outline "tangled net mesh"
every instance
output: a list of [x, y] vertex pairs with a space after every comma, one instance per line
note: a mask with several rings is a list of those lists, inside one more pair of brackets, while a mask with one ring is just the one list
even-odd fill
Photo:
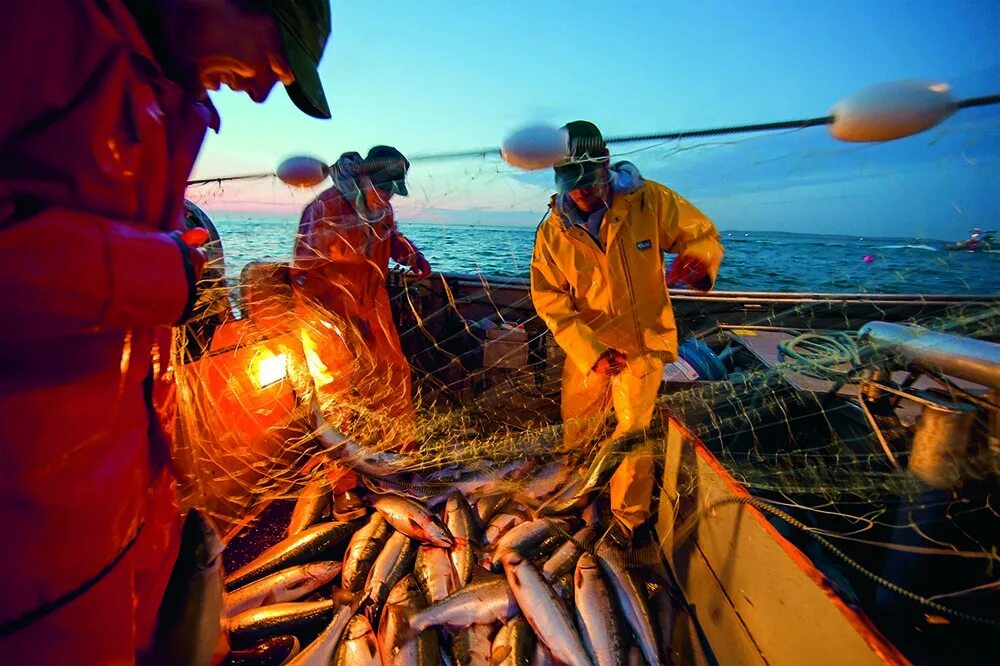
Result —
[[[681, 340], [695, 333], [729, 356], [729, 370], [718, 382], [676, 381], [661, 391], [651, 429], [631, 444], [665, 457], [667, 420], [674, 416], [690, 437], [702, 441], [752, 501], [795, 517], [799, 545], [808, 549], [809, 533], [835, 542], [862, 565], [878, 558], [854, 547], [929, 554], [958, 564], [995, 587], [1000, 579], [1000, 502], [997, 498], [998, 456], [989, 434], [997, 416], [996, 398], [927, 374], [924, 389], [942, 399], [976, 406], [970, 445], [961, 465], [967, 491], [931, 493], [907, 470], [904, 439], [912, 435], [915, 417], [864, 416], [871, 369], [891, 365], [852, 335], [862, 322], [880, 318], [995, 342], [1000, 336], [1000, 254], [947, 252], [934, 240], [811, 239], [811, 256], [780, 255], [800, 240], [744, 231], [808, 210], [817, 229], [866, 227], [866, 220], [928, 208], [924, 219], [962, 220], [964, 228], [993, 226], [998, 202], [980, 196], [986, 182], [996, 184], [1000, 117], [984, 109], [902, 142], [861, 146], [834, 145], [821, 128], [722, 140], [641, 144], [615, 156], [635, 162], [645, 176], [675, 188], [714, 219], [728, 251], [716, 290], [852, 293], [856, 299], [842, 306], [814, 297], [746, 316], [738, 325], [712, 326], [712, 311], [677, 316]], [[393, 201], [400, 230], [417, 243], [441, 274], [415, 281], [395, 266], [387, 277], [393, 317], [412, 372], [414, 416], [396, 409], [406, 384], [362, 338], [356, 325], [300, 297], [292, 289], [289, 268], [300, 212], [329, 182], [310, 190], [292, 189], [273, 178], [189, 187], [188, 199], [210, 215], [220, 234], [192, 326], [176, 331], [174, 368], [178, 394], [178, 462], [186, 504], [204, 507], [233, 533], [270, 500], [295, 498], [307, 483], [328, 471], [316, 461], [331, 456], [327, 427], [357, 446], [335, 450], [341, 466], [388, 459], [402, 472], [387, 479], [375, 471], [361, 472], [366, 481], [431, 497], [478, 472], [472, 492], [545, 494], [567, 480], [567, 470], [591, 464], [593, 447], [563, 453], [559, 405], [563, 354], [534, 312], [526, 284], [534, 232], [548, 202], [550, 172], [517, 172], [496, 158], [414, 162], [408, 181], [411, 197]], [[776, 333], [784, 343], [783, 353], [765, 364], [743, 342]], [[963, 293], [965, 301], [926, 297], [922, 307], [900, 306], [900, 300], [859, 294]], [[949, 536], [921, 531], [927, 515], [942, 516], [953, 529]], [[675, 495], [696, 494], [699, 475], [679, 473]], [[910, 390], [918, 379], [896, 369], [891, 386]], [[934, 596], [954, 600], [969, 591], [960, 582]], [[903, 530], [921, 535], [915, 544], [897, 538]], [[821, 342], [797, 336], [820, 332]], [[893, 408], [914, 402], [902, 397]]]

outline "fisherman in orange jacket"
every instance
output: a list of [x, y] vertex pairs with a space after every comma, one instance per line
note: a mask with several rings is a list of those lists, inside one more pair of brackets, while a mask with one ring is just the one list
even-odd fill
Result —
[[0, 31], [0, 84], [5, 96], [0, 108], [0, 289], [5, 297], [0, 339], [0, 553], [0, 662], [22, 664], [130, 664], [150, 649], [156, 613], [178, 551], [179, 519], [169, 462], [169, 404], [161, 401], [170, 382], [170, 327], [185, 320], [196, 298], [195, 286], [205, 257], [180, 238], [184, 189], [207, 128], [218, 128], [218, 117], [205, 92], [225, 84], [261, 103], [279, 80], [302, 111], [317, 117], [330, 117], [316, 68], [331, 28], [328, 0], [159, 0], [48, 0], [6, 3]]
[[[714, 224], [687, 200], [663, 185], [643, 179], [634, 165], [625, 161], [609, 166], [609, 152], [598, 127], [586, 121], [574, 121], [563, 127], [569, 132], [571, 157], [554, 169], [558, 193], [552, 197], [549, 212], [538, 227], [531, 266], [531, 291], [534, 307], [566, 354], [562, 383], [561, 409], [564, 426], [564, 448], [569, 450], [587, 446], [599, 435], [613, 406], [618, 421], [613, 437], [645, 430], [651, 421], [665, 363], [676, 360], [678, 347], [676, 327], [666, 286], [683, 282], [696, 289], [711, 290], [724, 254]], [[665, 273], [663, 253], [677, 254], [669, 275]]]
[[[293, 279], [302, 326], [301, 335], [307, 363], [325, 417], [344, 434], [391, 450], [404, 451], [414, 447], [415, 413], [412, 400], [410, 368], [395, 327], [386, 284], [390, 259], [409, 267], [420, 278], [430, 275], [431, 267], [419, 249], [397, 229], [391, 202], [394, 195], [408, 196], [405, 179], [410, 164], [396, 148], [375, 145], [364, 159], [356, 152], [345, 153], [330, 170], [335, 185], [319, 195], [303, 212], [295, 245]], [[348, 520], [363, 509], [350, 492], [356, 479], [350, 473], [334, 487], [334, 512], [337, 519]]]

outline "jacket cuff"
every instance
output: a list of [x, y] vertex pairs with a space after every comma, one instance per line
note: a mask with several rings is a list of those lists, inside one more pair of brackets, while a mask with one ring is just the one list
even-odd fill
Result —
[[183, 242], [167, 233], [137, 230], [124, 225], [118, 225], [117, 233], [110, 234], [108, 245], [111, 286], [111, 296], [104, 318], [112, 325], [172, 326], [184, 316], [193, 305], [194, 287], [194, 270]]

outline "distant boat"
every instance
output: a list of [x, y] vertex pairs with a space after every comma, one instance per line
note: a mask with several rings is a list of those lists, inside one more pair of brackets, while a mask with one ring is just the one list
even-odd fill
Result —
[[985, 231], [981, 231], [978, 227], [972, 230], [969, 238], [952, 244], [946, 244], [944, 250], [973, 252], [982, 251], [990, 251], [994, 249], [1000, 249], [1000, 240], [996, 239], [997, 230]]

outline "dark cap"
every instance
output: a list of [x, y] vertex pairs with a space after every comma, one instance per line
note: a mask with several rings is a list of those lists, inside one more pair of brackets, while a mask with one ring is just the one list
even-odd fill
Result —
[[371, 148], [363, 163], [363, 169], [375, 187], [386, 192], [390, 192], [404, 196], [408, 196], [405, 179], [410, 164], [399, 150], [393, 147], [383, 145], [379, 145]]
[[278, 23], [287, 59], [295, 80], [286, 90], [293, 103], [305, 113], [313, 117], [327, 119], [332, 115], [318, 74], [318, 64], [331, 31], [331, 20], [329, 0], [267, 0], [267, 7]]
[[562, 128], [567, 130], [569, 137], [570, 157], [564, 162], [554, 167], [556, 187], [561, 194], [571, 190], [596, 184], [604, 177], [604, 171], [609, 159], [609, 154], [603, 137], [596, 125], [587, 121], [578, 120], [566, 124]]

